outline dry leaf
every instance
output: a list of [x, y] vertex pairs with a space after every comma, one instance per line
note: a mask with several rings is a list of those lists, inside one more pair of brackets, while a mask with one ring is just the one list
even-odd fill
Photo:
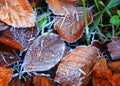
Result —
[[24, 83], [19, 79], [17, 78], [19, 77], [14, 77], [16, 78], [12, 78], [12, 79], [8, 84], [8, 86], [24, 86]]
[[33, 28], [19, 28], [21, 29], [17, 28], [16, 29], [12, 28], [10, 29], [11, 33], [16, 40], [20, 43], [21, 43], [21, 44], [24, 49], [29, 48], [31, 44], [32, 44], [34, 40], [37, 36], [38, 32], [37, 34], [37, 28], [35, 27], [31, 27]]
[[1, 13], [0, 18], [0, 20], [8, 24], [8, 25], [12, 25], [11, 26], [19, 28], [20, 27], [31, 27], [35, 25], [35, 21], [33, 12], [32, 8], [27, 0], [0, 0], [0, 15]]
[[90, 77], [89, 76], [96, 59], [98, 55], [98, 51], [95, 47], [89, 46], [80, 46], [82, 47], [77, 47], [76, 49], [71, 51], [66, 55], [62, 61], [59, 66], [56, 74], [55, 81], [56, 81], [65, 86], [86, 86], [89, 81]]
[[60, 39], [58, 35], [53, 33], [47, 33], [43, 35], [38, 37], [32, 44], [29, 49], [27, 53], [26, 54], [24, 62], [25, 68], [24, 66], [24, 71], [45, 71], [50, 69], [56, 65], [62, 58], [64, 54], [65, 49], [65, 45], [64, 41]]
[[118, 62], [109, 62], [108, 64], [108, 68], [112, 70], [112, 71], [116, 73], [120, 73], [120, 61], [116, 61]]
[[10, 79], [12, 72], [12, 68], [4, 67], [0, 67], [0, 86], [8, 86], [8, 83]]
[[16, 55], [16, 50], [15, 50], [8, 46], [1, 44], [0, 45], [0, 67], [1, 67], [12, 64], [17, 61], [18, 61], [18, 59]]
[[0, 43], [2, 43], [11, 47], [19, 50], [23, 50], [23, 48], [20, 43], [16, 40], [10, 32], [10, 29], [5, 29], [7, 30], [2, 31], [0, 35]]
[[107, 80], [112, 77], [112, 72], [109, 68], [108, 70], [106, 59], [100, 59], [95, 65], [93, 69], [93, 75], [92, 79], [93, 83], [93, 86], [111, 86], [111, 83]]
[[[56, 23], [54, 25], [55, 28], [59, 34], [61, 38], [67, 41], [68, 42], [73, 42], [75, 41], [82, 36], [83, 32], [85, 28], [84, 15], [83, 8], [81, 7], [73, 7], [71, 6], [70, 8], [66, 8], [66, 9], [68, 13], [66, 13], [65, 17], [57, 17], [56, 19]], [[92, 14], [90, 10], [88, 8], [87, 10], [87, 15], [88, 23], [91, 23], [92, 21]]]
[[36, 86], [62, 86], [54, 82], [46, 77], [42, 76], [34, 76], [33, 82], [35, 85]]
[[54, 14], [59, 15], [65, 15], [66, 13], [64, 9], [64, 5], [66, 7], [67, 6], [68, 7], [73, 6], [71, 4], [63, 2], [59, 0], [47, 0], [45, 1], [49, 4], [49, 8], [53, 11]]
[[115, 38], [117, 39], [113, 39], [112, 42], [107, 45], [108, 49], [110, 52], [110, 53], [112, 60], [116, 60], [120, 59], [120, 38]]

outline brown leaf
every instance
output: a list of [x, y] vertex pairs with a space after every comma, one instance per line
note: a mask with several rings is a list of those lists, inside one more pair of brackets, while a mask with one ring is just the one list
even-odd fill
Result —
[[54, 14], [59, 15], [65, 15], [66, 13], [63, 7], [65, 6], [66, 7], [67, 6], [68, 7], [72, 6], [68, 3], [66, 3], [59, 0], [46, 0], [46, 1], [49, 5], [50, 9], [52, 10]]
[[10, 79], [12, 72], [12, 68], [4, 67], [0, 67], [0, 86], [8, 86], [8, 83]]
[[0, 15], [1, 13], [0, 18], [0, 20], [8, 24], [9, 25], [10, 25], [14, 27], [19, 27], [17, 28], [22, 27], [31, 27], [35, 25], [35, 21], [33, 12], [32, 8], [27, 0], [0, 0]]
[[7, 30], [2, 31], [0, 35], [0, 43], [2, 43], [11, 47], [19, 50], [23, 50], [23, 48], [20, 43], [16, 40], [10, 32], [10, 29], [5, 29]]
[[110, 53], [112, 60], [116, 60], [120, 59], [120, 36], [119, 38], [113, 39], [112, 42], [107, 45], [108, 49], [110, 52]]
[[77, 47], [76, 49], [69, 52], [64, 58], [60, 64], [57, 71], [56, 75], [55, 80], [63, 85], [68, 86], [73, 86], [71, 85], [78, 86], [86, 86], [89, 81], [90, 77], [89, 78], [90, 72], [94, 64], [95, 60], [96, 59], [98, 55], [98, 50], [94, 47], [90, 46], [86, 47], [88, 46], [80, 46], [82, 47]]
[[[56, 23], [54, 25], [55, 28], [59, 34], [61, 38], [68, 42], [73, 42], [80, 38], [82, 35], [85, 28], [84, 15], [83, 8], [81, 7], [73, 7], [72, 4], [70, 8], [64, 8], [66, 9], [68, 13], [66, 13], [65, 17], [57, 17], [56, 19]], [[88, 23], [91, 23], [92, 21], [92, 14], [90, 10], [88, 8], [87, 10], [87, 15]]]
[[35, 85], [36, 86], [62, 86], [58, 84], [57, 84], [51, 80], [46, 77], [42, 76], [34, 76], [33, 82]]
[[38, 32], [37, 34], [37, 28], [35, 27], [31, 27], [33, 28], [15, 28], [17, 29], [12, 28], [10, 29], [11, 33], [17, 41], [21, 44], [24, 49], [29, 48], [31, 44], [32, 44], [34, 40], [37, 36]]
[[43, 35], [38, 37], [32, 44], [29, 49], [27, 53], [26, 54], [24, 62], [25, 68], [24, 66], [24, 71], [45, 71], [50, 69], [56, 65], [62, 58], [64, 54], [65, 49], [65, 45], [63, 40], [61, 40], [57, 34], [51, 33], [47, 33]]
[[109, 62], [108, 64], [109, 70], [110, 68], [113, 72], [117, 73], [120, 73], [120, 61], [116, 61], [118, 62]]
[[24, 84], [21, 80], [16, 77], [15, 78], [11, 78], [13, 79], [7, 84], [10, 86], [23, 86]]
[[0, 45], [0, 67], [4, 66], [9, 65], [17, 61], [18, 61], [18, 59], [16, 55], [16, 50], [15, 50], [8, 46], [1, 44]]

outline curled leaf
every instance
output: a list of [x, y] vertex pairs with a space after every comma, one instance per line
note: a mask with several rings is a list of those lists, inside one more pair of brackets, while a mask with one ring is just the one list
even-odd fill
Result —
[[82, 47], [77, 47], [76, 49], [71, 51], [65, 56], [60, 64], [56, 73], [56, 75], [55, 80], [61, 84], [65, 86], [86, 86], [89, 81], [90, 77], [89, 74], [90, 76], [90, 71], [91, 71], [94, 64], [94, 62], [98, 55], [98, 50], [94, 47], [90, 46], [86, 47], [88, 46], [80, 46]]
[[27, 52], [25, 58], [23, 66], [24, 65], [25, 65], [24, 70], [25, 71], [45, 71], [50, 69], [56, 65], [62, 58], [64, 54], [65, 49], [65, 45], [63, 40], [61, 40], [57, 34], [51, 33], [47, 33], [45, 34], [41, 36], [40, 36], [35, 40], [34, 41]]
[[22, 27], [31, 27], [35, 25], [34, 13], [33, 12], [32, 8], [27, 0], [0, 0], [0, 15], [1, 13], [0, 20], [2, 21], [9, 25], [13, 26], [14, 27], [19, 27], [17, 28]]

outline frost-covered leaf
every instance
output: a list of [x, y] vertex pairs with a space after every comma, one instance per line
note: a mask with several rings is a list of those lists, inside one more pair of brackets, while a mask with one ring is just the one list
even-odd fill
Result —
[[23, 62], [24, 67], [24, 71], [45, 71], [50, 69], [56, 65], [62, 58], [64, 54], [65, 49], [65, 45], [63, 40], [61, 40], [59, 36], [57, 34], [51, 33], [46, 33], [43, 35], [38, 37], [32, 44], [26, 54], [25, 57], [24, 64]]
[[[58, 17], [57, 16], [56, 21], [54, 26], [57, 31], [62, 39], [66, 40], [68, 42], [73, 42], [75, 41], [82, 36], [83, 32], [85, 28], [84, 15], [83, 8], [81, 7], [73, 7], [71, 4], [71, 7], [67, 8], [65, 8], [67, 13], [66, 14], [64, 17]], [[89, 25], [92, 21], [92, 16], [91, 9], [90, 11], [88, 7], [87, 12], [87, 18]]]
[[79, 47], [78, 47], [75, 49], [71, 51], [65, 56], [60, 64], [56, 73], [55, 81], [56, 81], [63, 85], [64, 86], [86, 86], [89, 81], [90, 77], [90, 73], [94, 64], [95, 61], [98, 55], [98, 51], [95, 47], [89, 46], [81, 46]]
[[112, 60], [116, 60], [120, 59], [120, 36], [119, 38], [113, 39], [112, 42], [110, 42], [107, 46], [110, 53], [110, 55], [112, 59]]
[[27, 0], [0, 0], [0, 15], [1, 13], [0, 18], [0, 20], [4, 22], [9, 25], [13, 26], [14, 27], [31, 27], [35, 25], [34, 13], [33, 12], [32, 8]]
[[15, 28], [17, 29], [11, 28], [10, 31], [13, 36], [21, 45], [25, 50], [27, 48], [28, 49], [33, 42], [37, 36], [38, 35], [37, 28], [36, 27], [33, 27], [29, 28]]

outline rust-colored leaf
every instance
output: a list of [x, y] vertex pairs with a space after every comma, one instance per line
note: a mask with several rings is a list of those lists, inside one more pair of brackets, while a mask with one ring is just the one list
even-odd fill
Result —
[[34, 76], [33, 82], [35, 85], [36, 86], [62, 86], [58, 84], [57, 84], [51, 80], [46, 77], [42, 76]]
[[109, 70], [110, 68], [113, 72], [117, 73], [120, 73], [120, 61], [116, 61], [118, 62], [109, 62], [108, 64]]
[[16, 50], [15, 50], [8, 46], [1, 44], [0, 45], [0, 67], [4, 66], [9, 65], [17, 61], [18, 61], [18, 59], [16, 55]]
[[59, 15], [65, 15], [66, 12], [65, 11], [63, 7], [63, 6], [67, 7], [66, 6], [70, 7], [71, 5], [67, 3], [63, 2], [59, 0], [46, 0], [46, 1], [49, 5], [50, 9], [52, 10], [54, 14]]
[[90, 77], [90, 71], [91, 71], [94, 64], [94, 62], [98, 55], [98, 51], [95, 47], [89, 46], [80, 46], [82, 47], [77, 47], [76, 49], [71, 51], [66, 55], [62, 61], [59, 66], [56, 74], [55, 81], [56, 81], [60, 83], [65, 86], [86, 86], [89, 81]]
[[61, 40], [57, 34], [51, 33], [47, 33], [43, 35], [38, 37], [32, 44], [29, 49], [27, 53], [26, 54], [24, 62], [23, 66], [24, 65], [25, 65], [24, 70], [25, 71], [45, 71], [50, 69], [56, 65], [62, 58], [64, 54], [65, 49], [65, 45], [63, 40]]
[[17, 41], [21, 44], [24, 49], [29, 48], [31, 44], [32, 44], [34, 40], [37, 36], [38, 32], [37, 33], [37, 28], [35, 27], [31, 27], [33, 28], [19, 28], [21, 29], [17, 28], [16, 29], [12, 28], [10, 29], [11, 33]]
[[8, 86], [8, 83], [10, 79], [12, 72], [12, 68], [4, 67], [0, 67], [0, 86]]
[[11, 78], [13, 79], [8, 83], [8, 86], [24, 86], [24, 84], [21, 80], [16, 77], [15, 78]]
[[108, 49], [110, 52], [110, 53], [112, 60], [116, 60], [120, 59], [120, 36], [119, 38], [113, 39], [112, 42], [107, 45]]
[[[113, 66], [108, 68], [107, 64], [106, 59], [100, 59], [99, 62], [96, 63], [93, 69], [93, 75], [92, 79], [93, 83], [93, 86], [119, 86], [120, 84], [120, 73], [115, 73], [116, 71], [115, 72]], [[113, 72], [110, 70], [111, 68], [113, 71]], [[110, 66], [114, 64], [112, 62], [112, 64]]]
[[17, 28], [22, 27], [30, 27], [35, 25], [34, 21], [35, 23], [34, 16], [32, 8], [27, 0], [0, 0], [0, 15], [1, 13], [0, 18], [0, 20], [8, 24], [9, 25], [13, 26], [14, 27], [19, 27]]
[[10, 29], [5, 29], [7, 30], [2, 31], [0, 35], [0, 43], [6, 44], [7, 45], [11, 47], [19, 50], [23, 50], [23, 48], [20, 43], [16, 40], [10, 32]]
[[[81, 7], [72, 7], [74, 8], [69, 7], [71, 8], [66, 8], [66, 9], [68, 12], [68, 14], [66, 13], [65, 17], [58, 17], [56, 18], [56, 22], [54, 26], [57, 31], [62, 39], [66, 40], [68, 42], [73, 42], [80, 38], [82, 35], [85, 28], [84, 15], [83, 8]], [[92, 16], [91, 11], [87, 9], [87, 15], [88, 23], [91, 23], [92, 21]]]

